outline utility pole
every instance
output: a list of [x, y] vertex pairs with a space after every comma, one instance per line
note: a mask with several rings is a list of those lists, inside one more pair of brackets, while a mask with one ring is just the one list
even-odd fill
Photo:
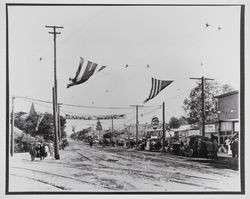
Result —
[[61, 32], [57, 32], [56, 30], [58, 29], [62, 29], [64, 27], [60, 26], [44, 26], [47, 28], [51, 28], [54, 30], [51, 32], [49, 32], [49, 34], [53, 34], [54, 44], [54, 81], [53, 98], [53, 104], [55, 104], [54, 107], [54, 118], [55, 122], [54, 122], [56, 134], [55, 132], [55, 151], [58, 151], [58, 154], [55, 153], [55, 158], [58, 159], [59, 159], [59, 151], [58, 138], [58, 134], [57, 130], [60, 128], [57, 128], [58, 124], [58, 116], [57, 95], [58, 97], [57, 88], [57, 81], [56, 64], [56, 36], [57, 34], [61, 34]]
[[11, 138], [10, 149], [10, 153], [12, 157], [14, 153], [14, 102], [15, 98], [13, 95], [12, 100], [12, 106], [11, 121]]
[[54, 150], [55, 148], [54, 155], [55, 159], [60, 159], [59, 151], [59, 147], [58, 132], [57, 125], [58, 127], [57, 123], [58, 125], [56, 110], [57, 105], [56, 107], [55, 94], [55, 90], [53, 86], [52, 90], [53, 100], [53, 108], [54, 124]]
[[162, 112], [163, 116], [162, 114], [163, 120], [163, 152], [166, 152], [165, 147], [165, 136], [166, 138], [165, 133], [165, 102], [163, 102], [163, 107], [162, 111], [164, 112]]
[[206, 78], [205, 79], [203, 75], [201, 78], [191, 78], [189, 79], [201, 80], [202, 94], [201, 93], [202, 105], [202, 136], [205, 136], [205, 81], [208, 80], [213, 80], [215, 79]]
[[113, 114], [111, 117], [111, 130], [110, 139], [110, 143], [111, 143], [113, 135], [114, 128], [113, 125]]
[[136, 107], [136, 149], [138, 146], [138, 122], [139, 124], [138, 117], [138, 107], [145, 107], [142, 105], [131, 105], [131, 107]]
[[61, 132], [61, 128], [60, 115], [60, 108], [62, 103], [58, 103], [58, 131], [59, 143], [61, 143], [62, 137]]
[[130, 140], [130, 130], [131, 124], [127, 127], [129, 127], [128, 130], [128, 140]]
[[113, 127], [113, 117], [112, 115], [111, 122], [111, 132], [113, 133], [114, 128]]

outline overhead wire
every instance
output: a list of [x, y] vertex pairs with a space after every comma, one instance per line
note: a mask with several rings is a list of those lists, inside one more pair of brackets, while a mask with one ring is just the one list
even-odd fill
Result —
[[[62, 106], [76, 107], [81, 108], [91, 108], [106, 109], [134, 109], [134, 107], [114, 107], [106, 106], [108, 107], [100, 106], [92, 106], [78, 105], [63, 103], [58, 103]], [[43, 100], [28, 97], [20, 96], [15, 96], [16, 98], [20, 98], [26, 100], [24, 99], [28, 100], [37, 101], [45, 103], [51, 104], [54, 102]], [[155, 107], [153, 106], [158, 107], [161, 105], [154, 105], [150, 106], [143, 106], [146, 108]]]
[[81, 33], [82, 29], [85, 27], [99, 15], [102, 13], [105, 8], [104, 8], [100, 10], [86, 22], [83, 24], [75, 31], [65, 39], [57, 45], [58, 49], [60, 49], [60, 47], [71, 39], [76, 35], [80, 33]]

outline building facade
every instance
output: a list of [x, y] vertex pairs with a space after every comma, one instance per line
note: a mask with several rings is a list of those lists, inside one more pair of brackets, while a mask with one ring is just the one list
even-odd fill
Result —
[[239, 92], [237, 91], [232, 91], [215, 97], [218, 99], [218, 142], [219, 144], [223, 144], [226, 138], [231, 138], [234, 134], [238, 132], [239, 134]]

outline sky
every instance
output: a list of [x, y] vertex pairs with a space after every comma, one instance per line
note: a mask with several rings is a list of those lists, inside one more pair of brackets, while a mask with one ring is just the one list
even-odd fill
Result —
[[[61, 107], [61, 114], [69, 113], [83, 115], [126, 114], [126, 119], [113, 121], [116, 129], [120, 128], [125, 124], [135, 123], [135, 108], [130, 105], [145, 105], [139, 109], [139, 123], [150, 123], [153, 116], [158, 116], [161, 121], [162, 115], [161, 104], [165, 101], [166, 117], [167, 122], [172, 116], [179, 117], [185, 114], [183, 110], [183, 102], [190, 92], [196, 85], [196, 81], [188, 79], [192, 77], [199, 77], [203, 76], [214, 79], [221, 84], [230, 84], [235, 90], [240, 90], [240, 6], [195, 6], [70, 6], [10, 6], [9, 11], [9, 58], [10, 96], [23, 96], [52, 102], [52, 87], [54, 83], [53, 48], [53, 37], [44, 25], [54, 25], [65, 27], [59, 30], [61, 34], [57, 36], [57, 68], [58, 90], [58, 102], [75, 105], [103, 107], [128, 107], [124, 109], [79, 108], [66, 106]], [[73, 78], [79, 65], [80, 57], [84, 58], [85, 62], [92, 61], [98, 64], [97, 70], [103, 65], [108, 67], [93, 75], [87, 82], [70, 88], [66, 88], [69, 78]], [[152, 77], [163, 80], [173, 80], [174, 82], [167, 87], [154, 98], [145, 104], [142, 103], [150, 93]], [[29, 111], [32, 101], [16, 98], [15, 103], [15, 111]], [[76, 125], [77, 130], [96, 123], [96, 121], [84, 121], [68, 121], [67, 129], [71, 129], [71, 125]], [[52, 105], [40, 102], [35, 102], [35, 109], [41, 112], [52, 112]], [[111, 126], [111, 121], [101, 121], [105, 129]], [[207, 22], [210, 27], [205, 27]]]

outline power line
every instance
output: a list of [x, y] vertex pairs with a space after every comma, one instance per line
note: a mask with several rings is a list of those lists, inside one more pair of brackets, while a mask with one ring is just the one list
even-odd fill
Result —
[[193, 88], [192, 89], [188, 89], [179, 94], [168, 98], [163, 101], [167, 101], [172, 99], [176, 99], [175, 98], [180, 96], [188, 92], [189, 90], [190, 92]]
[[62, 103], [63, 106], [77, 107], [86, 108], [92, 108], [107, 109], [133, 109], [130, 107], [109, 107], [95, 106], [88, 106], [80, 105], [66, 104]]
[[80, 28], [75, 31], [64, 40], [60, 43], [58, 44], [58, 48], [63, 45], [63, 44], [71, 39], [76, 35], [80, 33], [81, 30], [85, 27], [99, 15], [100, 15], [100, 13], [105, 9], [102, 9], [98, 12], [85, 23], [80, 26]]
[[[111, 107], [97, 106], [93, 106], [77, 105], [69, 104], [61, 103], [62, 106], [78, 107], [81, 108], [92, 108], [107, 109], [133, 109], [133, 107]], [[16, 96], [14, 97], [28, 100], [37, 101], [45, 103], [52, 104], [52, 102], [50, 101], [36, 99], [28, 97], [20, 96]], [[145, 106], [145, 108], [155, 107], [159, 107], [161, 105], [154, 105], [150, 106]]]
[[28, 97], [20, 96], [14, 96], [17, 98], [25, 99], [35, 101], [39, 101], [40, 102], [52, 104], [52, 102], [50, 101], [41, 100]]

